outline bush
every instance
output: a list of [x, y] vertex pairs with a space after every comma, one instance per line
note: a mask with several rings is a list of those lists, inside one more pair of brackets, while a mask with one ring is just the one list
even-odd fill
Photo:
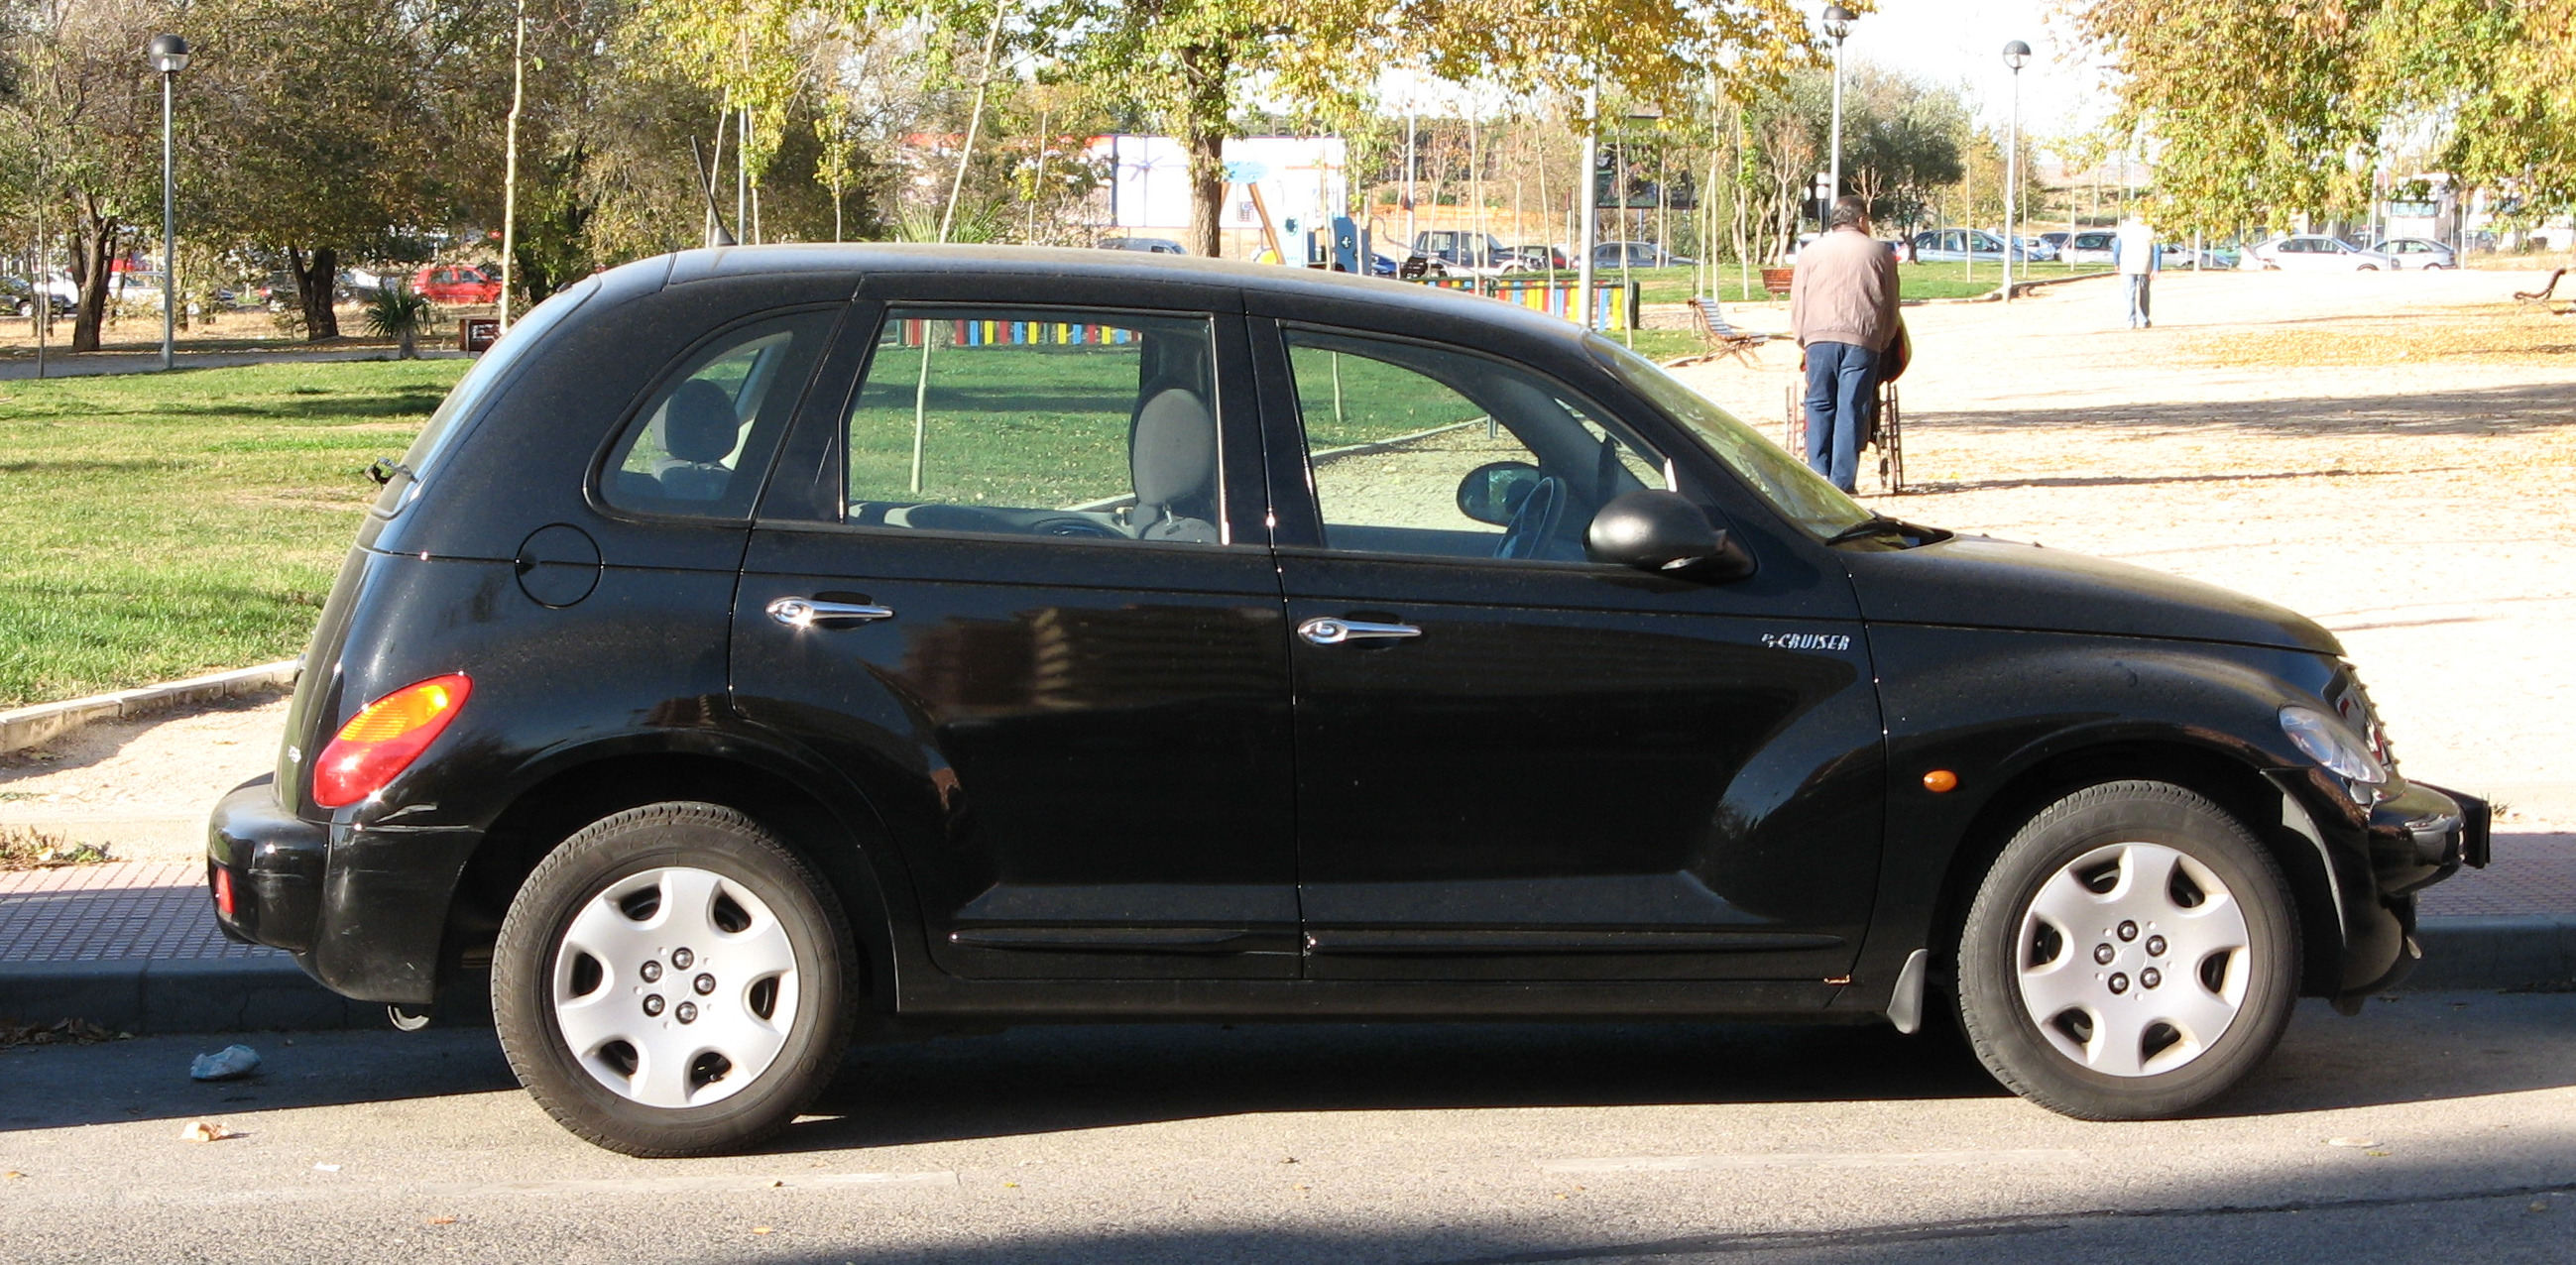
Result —
[[374, 337], [395, 339], [398, 343], [398, 358], [409, 359], [416, 357], [416, 337], [431, 321], [435, 312], [434, 306], [427, 298], [412, 291], [407, 284], [396, 281], [375, 292], [364, 304], [365, 325]]

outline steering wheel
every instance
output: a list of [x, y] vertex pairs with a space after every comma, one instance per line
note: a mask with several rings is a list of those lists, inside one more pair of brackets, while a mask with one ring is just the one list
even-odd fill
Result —
[[1494, 553], [1497, 559], [1528, 559], [1537, 557], [1541, 549], [1554, 538], [1561, 524], [1567, 498], [1563, 481], [1555, 476], [1545, 476], [1532, 486], [1515, 511]]

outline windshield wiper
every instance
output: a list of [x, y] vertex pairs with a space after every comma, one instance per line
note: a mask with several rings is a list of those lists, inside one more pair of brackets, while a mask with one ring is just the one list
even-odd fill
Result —
[[1873, 514], [1867, 519], [1828, 538], [1825, 543], [1830, 547], [1864, 537], [1891, 534], [1907, 538], [1907, 548], [1949, 539], [1953, 533], [1943, 529], [1923, 526], [1880, 514]]

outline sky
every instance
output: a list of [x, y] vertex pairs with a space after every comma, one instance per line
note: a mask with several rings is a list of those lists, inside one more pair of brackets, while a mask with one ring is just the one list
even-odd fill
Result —
[[1936, 81], [1965, 85], [1973, 95], [1983, 119], [2001, 128], [2009, 114], [2013, 77], [2000, 59], [2004, 44], [2017, 38], [2031, 45], [2035, 54], [2020, 74], [2023, 126], [2040, 137], [2080, 132], [2099, 122], [2109, 111], [2110, 99], [2098, 86], [2098, 76], [2071, 47], [2072, 33], [2063, 20], [2049, 22], [2050, 0], [1881, 0], [1880, 10], [1855, 20], [1845, 46], [1846, 62], [1871, 61]]

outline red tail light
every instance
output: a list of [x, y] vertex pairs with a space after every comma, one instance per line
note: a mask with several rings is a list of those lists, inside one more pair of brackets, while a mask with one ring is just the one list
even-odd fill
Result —
[[212, 886], [213, 898], [220, 915], [229, 918], [235, 915], [236, 898], [232, 881], [228, 870], [217, 864], [212, 870]]
[[463, 674], [450, 674], [419, 682], [375, 700], [350, 719], [324, 749], [313, 765], [314, 801], [323, 808], [345, 807], [372, 795], [404, 771], [441, 734], [471, 693], [471, 681]]

